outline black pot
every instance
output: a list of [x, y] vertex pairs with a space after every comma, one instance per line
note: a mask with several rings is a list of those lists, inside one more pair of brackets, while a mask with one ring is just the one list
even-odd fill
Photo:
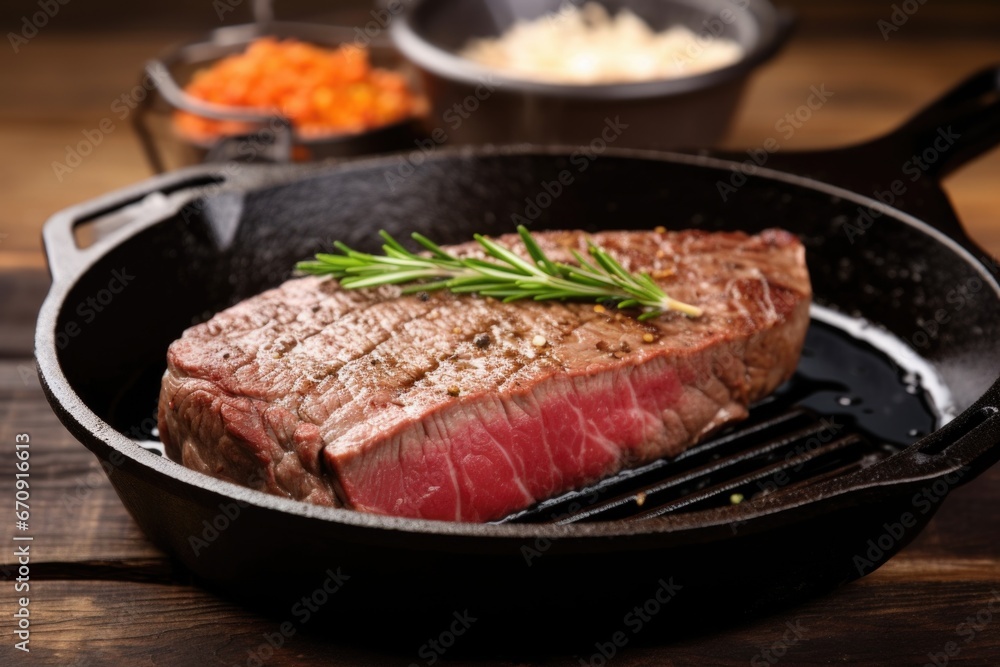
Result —
[[[746, 55], [733, 65], [695, 76], [620, 84], [578, 85], [546, 83], [508, 77], [456, 55], [470, 38], [500, 35], [516, 19], [533, 19], [559, 9], [561, 0], [529, 2], [513, 0], [419, 0], [393, 22], [390, 34], [400, 52], [419, 69], [432, 107], [430, 134], [439, 143], [519, 143], [587, 145], [600, 139], [617, 147], [668, 148], [714, 145], [726, 131], [751, 73], [779, 50], [791, 32], [792, 18], [765, 0], [607, 0], [602, 2], [612, 13], [627, 7], [657, 30], [680, 24], [709, 40], [722, 37], [739, 42]], [[613, 134], [606, 129], [617, 121], [624, 128]]]

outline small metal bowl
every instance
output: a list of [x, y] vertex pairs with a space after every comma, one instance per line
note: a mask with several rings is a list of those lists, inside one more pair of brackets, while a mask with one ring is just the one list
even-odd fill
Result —
[[766, 0], [600, 0], [612, 15], [627, 7], [657, 31], [680, 24], [707, 38], [723, 37], [737, 41], [745, 50], [742, 58], [731, 65], [692, 76], [627, 83], [588, 85], [552, 83], [515, 78], [457, 55], [470, 39], [501, 35], [515, 20], [530, 20], [560, 9], [561, 0], [417, 0], [392, 23], [390, 35], [398, 50], [419, 69], [430, 104], [430, 135], [439, 143], [527, 143], [601, 146], [602, 141], [619, 147], [654, 148], [700, 147], [714, 145], [727, 130], [749, 75], [778, 51], [789, 36], [794, 22], [790, 13], [778, 10]]
[[[417, 116], [358, 132], [336, 132], [304, 135], [297, 132], [288, 119], [267, 111], [209, 103], [187, 94], [182, 88], [183, 82], [197, 70], [226, 56], [241, 52], [259, 37], [290, 38], [332, 48], [355, 41], [356, 33], [348, 28], [323, 25], [270, 21], [220, 28], [210, 33], [205, 39], [179, 46], [146, 64], [141, 84], [149, 91], [133, 118], [133, 124], [153, 171], [159, 173], [194, 164], [234, 161], [255, 162], [301, 162], [396, 151], [411, 148], [423, 124]], [[172, 113], [179, 110], [209, 119], [234, 121], [246, 124], [249, 129], [245, 134], [222, 135], [216, 138], [192, 137], [179, 132], [172, 122]], [[386, 39], [371, 39], [366, 42], [373, 65], [404, 72], [409, 67]]]

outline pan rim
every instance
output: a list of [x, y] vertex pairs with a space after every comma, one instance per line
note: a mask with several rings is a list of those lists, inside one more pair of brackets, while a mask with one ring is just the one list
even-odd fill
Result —
[[[427, 536], [505, 539], [546, 538], [636, 537], [716, 528], [729, 525], [741, 515], [728, 510], [705, 510], [638, 523], [606, 521], [575, 525], [541, 524], [487, 524], [451, 522], [378, 515], [342, 508], [320, 506], [265, 493], [206, 475], [147, 451], [103, 420], [85, 404], [63, 373], [56, 350], [54, 334], [59, 313], [70, 290], [87, 270], [111, 248], [104, 248], [72, 274], [56, 276], [39, 312], [35, 338], [35, 350], [40, 379], [47, 399], [64, 425], [93, 453], [98, 443], [115, 451], [140, 468], [144, 476], [164, 476], [208, 494], [214, 494], [262, 509], [351, 527], [373, 529], [393, 533], [412, 533]], [[836, 197], [882, 212], [933, 238], [973, 267], [1000, 299], [1000, 283], [968, 249], [977, 245], [963, 233], [956, 239], [911, 214], [845, 188], [789, 172], [760, 167], [752, 175]], [[437, 161], [455, 158], [484, 157], [569, 156], [575, 147], [521, 145], [439, 148], [426, 159]], [[741, 162], [706, 155], [608, 147], [605, 156], [651, 160], [719, 170], [742, 171]], [[400, 154], [321, 164], [305, 168], [292, 169], [293, 178], [264, 183], [265, 187], [308, 177], [319, 172], [361, 169], [399, 163]], [[741, 535], [753, 532], [756, 521], [807, 505], [816, 500], [799, 494], [783, 494], [778, 503], [771, 499], [755, 506]], [[857, 491], [875, 491], [892, 486], [899, 480], [885, 479], [858, 487], [843, 488], [827, 497], [845, 497]], [[165, 218], [156, 215], [132, 227], [129, 234], [114, 234], [115, 247]], [[261, 173], [284, 170], [282, 166], [254, 166], [249, 170]], [[188, 170], [193, 173], [219, 173], [219, 167], [204, 166]], [[57, 213], [50, 221], [72, 214], [79, 206]], [[960, 418], [975, 408], [969, 407], [956, 416]], [[919, 447], [922, 439], [909, 447]]]

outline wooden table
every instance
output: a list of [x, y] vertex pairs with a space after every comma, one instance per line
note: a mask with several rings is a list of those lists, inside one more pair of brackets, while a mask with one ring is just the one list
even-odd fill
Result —
[[[116, 128], [80, 168], [58, 181], [50, 163], [63, 158], [64, 147], [109, 114], [109, 104], [131, 85], [139, 61], [179, 35], [44, 35], [0, 71], [0, 83], [23, 94], [6, 97], [0, 107], [0, 186], [5, 188], [0, 216], [0, 443], [0, 490], [12, 500], [15, 433], [31, 434], [31, 654], [13, 650], [14, 581], [0, 583], [0, 664], [83, 665], [244, 665], [276, 624], [191, 585], [187, 575], [144, 539], [124, 510], [92, 456], [61, 427], [42, 397], [30, 354], [33, 318], [47, 285], [37, 234], [43, 219], [56, 210], [148, 175], [125, 122], [116, 120]], [[906, 664], [945, 663], [948, 648], [959, 650], [946, 664], [1000, 664], [1000, 471], [1000, 466], [952, 494], [927, 530], [899, 556], [867, 578], [795, 609], [677, 643], [633, 647], [614, 659], [622, 665], [879, 663]], [[876, 25], [892, 11], [888, 5], [806, 8], [798, 37], [782, 55], [755, 79], [727, 147], [755, 147], [774, 134], [775, 122], [803, 102], [811, 86], [824, 84], [835, 96], [782, 145], [783, 150], [845, 144], [884, 131], [972, 70], [1000, 59], [1000, 10], [926, 5], [885, 42]], [[953, 176], [946, 184], [972, 236], [992, 252], [1000, 255], [1000, 151]], [[350, 644], [342, 638], [295, 637], [266, 660], [267, 665], [342, 664], [425, 664], [418, 654]], [[576, 665], [594, 649], [581, 646], [580, 655], [524, 655], [513, 637], [508, 647], [495, 647], [476, 664], [511, 665], [537, 661], [555, 665]], [[16, 577], [13, 518], [0, 523], [0, 569], [7, 580]], [[800, 637], [782, 650], [790, 626], [800, 628]]]

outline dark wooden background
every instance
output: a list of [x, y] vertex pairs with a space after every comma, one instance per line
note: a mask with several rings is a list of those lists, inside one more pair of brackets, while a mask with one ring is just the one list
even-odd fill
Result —
[[[19, 53], [0, 43], [0, 335], [0, 499], [13, 504], [13, 434], [27, 431], [32, 436], [32, 654], [13, 651], [14, 582], [0, 580], [0, 664], [78, 665], [243, 665], [276, 624], [198, 589], [136, 530], [93, 459], [59, 424], [42, 397], [30, 356], [33, 319], [48, 283], [38, 236], [41, 223], [56, 210], [146, 177], [148, 172], [126, 123], [120, 122], [80, 167], [59, 181], [50, 165], [64, 157], [65, 148], [109, 115], [111, 102], [134, 84], [140, 62], [166, 45], [220, 24], [210, 0], [181, 0], [169, 3], [71, 0]], [[789, 611], [672, 644], [631, 647], [612, 661], [620, 665], [769, 664], [761, 651], [781, 639], [789, 623], [798, 623], [804, 634], [778, 661], [782, 664], [933, 664], [952, 641], [960, 650], [947, 664], [1000, 665], [1000, 602], [971, 637], [960, 626], [970, 617], [983, 619], [1000, 588], [1000, 467], [952, 495], [919, 540], [878, 572], [835, 593]], [[891, 16], [893, 2], [793, 2], [803, 20], [789, 48], [754, 79], [726, 147], [755, 147], [774, 134], [774, 122], [803, 103], [811, 85], [824, 84], [835, 96], [783, 145], [783, 150], [841, 145], [882, 133], [971, 71], [1000, 59], [1000, 3], [929, 0], [886, 42], [876, 23]], [[1000, 253], [1000, 153], [996, 151], [952, 177], [945, 184], [971, 234], [995, 255]], [[296, 637], [266, 660], [267, 665], [342, 664], [346, 665], [423, 664], [415, 644], [410, 652], [389, 652], [384, 647], [352, 645], [341, 637]], [[344, 23], [365, 20], [367, 2], [278, 2], [281, 16], [331, 16]], [[524, 655], [515, 638], [470, 663], [578, 665], [578, 655]], [[22, 16], [37, 11], [36, 1], [17, 0], [0, 5], [0, 24], [5, 32], [17, 30]], [[11, 577], [14, 548], [0, 547], [0, 575]], [[0, 542], [12, 546], [13, 516], [0, 519]], [[238, 10], [225, 16], [228, 23], [245, 19], [249, 0], [232, 2]]]

